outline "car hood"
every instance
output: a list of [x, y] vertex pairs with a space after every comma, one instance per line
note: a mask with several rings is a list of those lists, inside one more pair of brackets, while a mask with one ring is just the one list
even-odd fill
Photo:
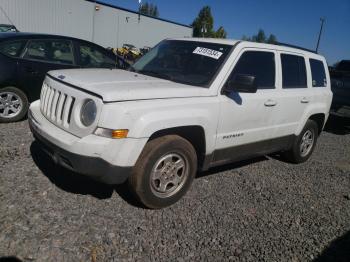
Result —
[[74, 69], [72, 70], [59, 70], [48, 72], [49, 75], [61, 81], [96, 94], [102, 97], [104, 102], [110, 102], [136, 100], [160, 99], [173, 98], [184, 98], [191, 97], [210, 96], [209, 89], [205, 88], [181, 84], [174, 82], [123, 70], [113, 69], [115, 70], [105, 69]]

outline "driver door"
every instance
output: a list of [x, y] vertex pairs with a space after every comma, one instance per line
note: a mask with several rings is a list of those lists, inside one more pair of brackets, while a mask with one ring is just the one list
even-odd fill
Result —
[[272, 116], [277, 104], [275, 99], [277, 83], [277, 68], [275, 60], [276, 54], [274, 50], [256, 49], [243, 49], [227, 81], [233, 79], [238, 75], [247, 75], [254, 76], [258, 89], [256, 93], [245, 93], [232, 91], [228, 94], [221, 93], [220, 97], [221, 103], [221, 115], [218, 128], [216, 146], [216, 150], [214, 156], [214, 162], [228, 162], [243, 159], [248, 156], [259, 155], [264, 154], [273, 144], [269, 142], [274, 132], [274, 128]]

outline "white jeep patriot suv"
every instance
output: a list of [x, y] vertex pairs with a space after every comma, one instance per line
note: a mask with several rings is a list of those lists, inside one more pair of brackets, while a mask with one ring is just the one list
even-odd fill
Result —
[[240, 41], [205, 39], [171, 39], [163, 41], [133, 65], [128, 71], [100, 69], [49, 71], [43, 85], [40, 100], [30, 104], [29, 123], [34, 135], [48, 154], [60, 165], [108, 184], [119, 184], [128, 181], [131, 190], [144, 205], [150, 208], [160, 208], [171, 205], [181, 198], [189, 188], [198, 170], [206, 170], [211, 167], [279, 151], [291, 162], [298, 163], [306, 161], [312, 153], [319, 135], [328, 117], [332, 98], [329, 75], [324, 57], [309, 51], [280, 45], [272, 45]]

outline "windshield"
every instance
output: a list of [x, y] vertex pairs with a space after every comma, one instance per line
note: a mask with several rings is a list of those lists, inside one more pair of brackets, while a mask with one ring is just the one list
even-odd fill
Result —
[[209, 87], [210, 84], [232, 48], [231, 45], [218, 44], [192, 41], [168, 40], [163, 41], [136, 62], [130, 69], [131, 70], [143, 74], [170, 80], [175, 82], [204, 87]]

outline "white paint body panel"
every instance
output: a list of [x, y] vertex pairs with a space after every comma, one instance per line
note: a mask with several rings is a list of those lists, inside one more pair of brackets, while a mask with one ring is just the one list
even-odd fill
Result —
[[136, 139], [130, 138], [118, 140], [101, 137], [93, 134], [88, 135], [82, 138], [76, 136], [58, 127], [46, 119], [40, 111], [40, 101], [38, 100], [31, 104], [30, 110], [31, 118], [35, 119], [33, 122], [36, 130], [39, 134], [52, 143], [63, 149], [72, 153], [90, 157], [97, 157], [102, 159], [115, 166], [127, 167], [135, 164], [140, 153], [147, 141], [147, 139]]
[[[86, 155], [99, 156], [114, 165], [127, 166], [133, 166], [136, 162], [147, 141], [155, 132], [173, 127], [198, 126], [203, 128], [205, 135], [206, 150], [205, 154], [209, 155], [216, 150], [292, 135], [298, 135], [301, 131], [309, 117], [315, 114], [324, 114], [327, 121], [332, 98], [329, 76], [325, 59], [321, 56], [301, 50], [280, 46], [243, 42], [237, 45], [209, 88], [204, 88], [185, 85], [134, 73], [117, 70], [78, 70], [54, 71], [49, 73], [55, 77], [65, 75], [64, 81], [79, 88], [64, 86], [49, 79], [45, 80], [56, 88], [70, 92], [76, 96], [77, 101], [81, 101], [87, 98], [92, 98], [98, 105], [98, 111], [96, 123], [89, 130], [79, 129], [79, 103], [74, 112], [75, 116], [71, 125], [77, 129], [67, 130], [46, 119], [38, 109], [40, 102], [32, 103], [30, 110], [40, 125], [41, 132], [46, 139], [66, 150], [79, 154]], [[234, 100], [232, 96], [221, 94], [221, 90], [240, 56], [246, 50], [270, 50], [276, 54], [276, 88], [271, 90], [259, 90], [256, 94], [240, 93], [241, 105]], [[300, 89], [282, 89], [281, 66], [279, 56], [280, 52], [295, 53], [304, 56], [307, 66], [308, 88]], [[310, 57], [323, 61], [327, 76], [327, 87], [317, 88], [312, 88], [310, 67], [307, 62]], [[94, 136], [92, 131], [97, 127], [112, 129], [129, 129], [128, 139], [116, 140]], [[235, 45], [237, 41], [204, 39], [193, 39], [197, 41], [205, 41]], [[239, 133], [245, 134], [233, 139], [223, 139], [224, 136]], [[270, 100], [276, 101], [276, 106], [266, 108], [265, 103]], [[303, 98], [308, 98], [309, 103], [300, 103]]]
[[64, 81], [73, 85], [94, 93], [102, 97], [104, 102], [110, 102], [140, 100], [152, 99], [175, 98], [188, 97], [211, 96], [215, 95], [215, 93], [209, 89], [181, 84], [157, 78], [123, 70], [97, 69], [75, 69], [71, 70], [59, 70], [50, 72], [48, 73], [56, 78], [61, 75], [65, 76]]

